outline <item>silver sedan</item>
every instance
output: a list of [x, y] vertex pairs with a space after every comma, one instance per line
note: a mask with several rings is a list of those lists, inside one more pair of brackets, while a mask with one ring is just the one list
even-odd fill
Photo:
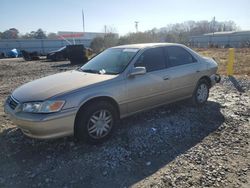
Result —
[[215, 83], [220, 81], [220, 76], [216, 74], [217, 68], [217, 63], [212, 59], [203, 57], [187, 47], [179, 44], [161, 43], [150, 43], [148, 44], [138, 44], [119, 46], [107, 49], [76, 70], [60, 73], [36, 80], [23, 85], [16, 89], [7, 99], [4, 106], [5, 111], [17, 126], [20, 127], [23, 133], [31, 137], [44, 139], [60, 137], [74, 134], [76, 138], [94, 143], [103, 141], [110, 136], [118, 120], [136, 113], [163, 105], [169, 103], [188, 98], [192, 99], [194, 105], [199, 106], [205, 104], [209, 95], [209, 90]]

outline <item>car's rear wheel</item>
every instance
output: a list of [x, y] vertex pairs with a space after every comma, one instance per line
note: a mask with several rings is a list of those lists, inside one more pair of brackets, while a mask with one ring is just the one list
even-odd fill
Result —
[[209, 86], [208, 82], [204, 79], [200, 79], [198, 83], [193, 94], [192, 99], [194, 105], [199, 106], [204, 105], [206, 103], [209, 96]]
[[85, 142], [94, 143], [99, 143], [105, 141], [111, 134], [117, 121], [118, 116], [115, 107], [111, 104], [105, 101], [100, 101], [98, 102], [94, 102], [82, 108], [77, 115], [76, 123], [75, 128], [75, 135], [77, 139], [87, 141]]

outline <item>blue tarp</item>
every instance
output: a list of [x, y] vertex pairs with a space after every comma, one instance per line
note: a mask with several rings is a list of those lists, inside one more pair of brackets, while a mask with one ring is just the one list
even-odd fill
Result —
[[17, 49], [13, 48], [15, 49], [12, 49], [12, 50], [8, 52], [7, 56], [10, 57], [14, 58], [18, 57], [20, 53], [19, 53]]

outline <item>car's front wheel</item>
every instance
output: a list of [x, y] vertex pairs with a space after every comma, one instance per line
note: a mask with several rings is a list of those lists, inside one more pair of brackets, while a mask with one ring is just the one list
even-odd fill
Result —
[[105, 101], [98, 101], [100, 102], [95, 102], [90, 104], [86, 106], [80, 110], [77, 116], [75, 128], [75, 134], [76, 138], [92, 143], [97, 143], [102, 142], [108, 138], [111, 134], [117, 121], [117, 114], [116, 110], [113, 105]]
[[200, 106], [206, 103], [209, 96], [209, 86], [208, 82], [204, 79], [200, 79], [198, 83], [193, 94], [192, 99], [194, 105], [199, 106]]

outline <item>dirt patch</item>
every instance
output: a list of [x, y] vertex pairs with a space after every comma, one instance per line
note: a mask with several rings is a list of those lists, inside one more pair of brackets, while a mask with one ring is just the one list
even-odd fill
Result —
[[221, 83], [215, 86], [211, 91], [208, 103], [203, 108], [195, 108], [186, 101], [165, 106], [127, 118], [121, 121], [113, 137], [102, 145], [94, 146], [74, 142], [72, 137], [43, 141], [28, 138], [21, 133], [6, 116], [3, 111], [3, 102], [12, 90], [24, 83], [51, 74], [77, 68], [66, 62], [50, 62], [38, 61], [24, 62], [20, 59], [7, 60], [0, 60], [0, 110], [0, 187], [125, 187], [217, 187], [250, 187], [249, 128], [250, 116], [250, 78], [246, 76], [237, 81], [245, 92], [239, 92], [228, 78], [224, 77]]

